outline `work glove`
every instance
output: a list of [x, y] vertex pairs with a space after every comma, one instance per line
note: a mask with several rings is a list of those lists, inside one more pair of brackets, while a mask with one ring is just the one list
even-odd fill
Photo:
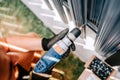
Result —
[[[57, 41], [61, 40], [66, 36], [69, 31], [69, 29], [67, 27], [66, 29], [60, 32], [60, 33], [49, 39], [43, 38], [42, 41], [42, 46], [45, 51], [48, 51]], [[73, 50], [71, 51], [75, 51], [75, 49], [76, 49], [74, 44], [73, 41], [69, 48], [67, 52], [69, 53], [70, 52], [70, 48]]]

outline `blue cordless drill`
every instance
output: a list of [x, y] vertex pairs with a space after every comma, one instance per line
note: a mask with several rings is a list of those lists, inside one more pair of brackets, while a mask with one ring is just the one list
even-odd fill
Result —
[[81, 30], [80, 32], [79, 28], [75, 28], [70, 32], [61, 40], [60, 40], [53, 45], [47, 52], [47, 53], [42, 56], [42, 57], [37, 63], [33, 71], [37, 73], [44, 73], [49, 70], [53, 68], [57, 62], [58, 63], [65, 55], [66, 50], [67, 51], [69, 47], [72, 43], [72, 42], [76, 40], [76, 38], [81, 34]]

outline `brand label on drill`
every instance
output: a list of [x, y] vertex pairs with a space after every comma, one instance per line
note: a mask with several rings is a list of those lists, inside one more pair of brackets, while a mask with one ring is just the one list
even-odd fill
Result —
[[37, 63], [34, 69], [34, 72], [38, 73], [42, 73], [46, 72], [46, 71], [54, 66], [54, 64], [55, 64], [60, 61], [61, 57], [62, 59], [61, 55], [60, 55], [52, 48], [44, 55], [43, 56]]
[[34, 70], [36, 73], [43, 72], [47, 71], [46, 70], [47, 65], [45, 64], [43, 60], [40, 60], [36, 65], [35, 69]]
[[63, 50], [59, 45], [55, 44], [53, 48], [54, 48], [55, 51], [61, 55], [63, 54]]

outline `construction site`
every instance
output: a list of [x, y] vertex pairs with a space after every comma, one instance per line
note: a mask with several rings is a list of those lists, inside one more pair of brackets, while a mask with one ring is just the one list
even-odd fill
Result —
[[[13, 68], [11, 68], [11, 63], [10, 64], [10, 71], [6, 70], [8, 69], [4, 67], [6, 63], [2, 62], [2, 47], [1, 50], [0, 64], [1, 68], [0, 73], [0, 80], [116, 80], [120, 80], [120, 25], [119, 20], [120, 22], [120, 11], [119, 6], [120, 0], [0, 0], [0, 46], [7, 48], [5, 56], [12, 54], [16, 54], [19, 58], [16, 63], [16, 65], [12, 66]], [[5, 77], [9, 72], [9, 78], [7, 79]], [[2, 77], [2, 73], [6, 74], [3, 79]], [[2, 42], [4, 38], [6, 42]], [[6, 72], [2, 72], [5, 68]], [[23, 44], [26, 47], [22, 47]], [[14, 77], [11, 78], [12, 74]], [[10, 72], [12, 71], [14, 69], [14, 72]]]

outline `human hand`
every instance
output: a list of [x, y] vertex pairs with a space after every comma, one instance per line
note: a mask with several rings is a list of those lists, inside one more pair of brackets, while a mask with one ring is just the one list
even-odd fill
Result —
[[15, 80], [15, 66], [18, 59], [19, 58], [15, 55], [9, 55], [5, 54], [5, 52], [3, 48], [0, 48], [0, 80]]

